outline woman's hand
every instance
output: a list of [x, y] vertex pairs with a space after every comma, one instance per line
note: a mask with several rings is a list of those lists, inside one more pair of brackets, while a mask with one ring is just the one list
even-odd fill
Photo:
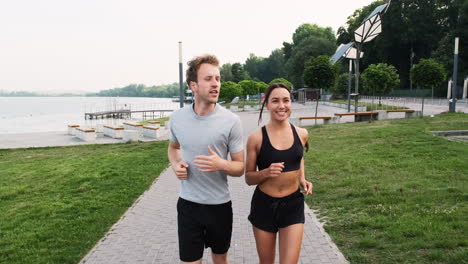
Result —
[[303, 190], [301, 192], [307, 195], [312, 194], [313, 184], [310, 182], [304, 179], [300, 181], [300, 184]]
[[279, 162], [281, 163], [271, 163], [269, 167], [270, 168], [265, 169], [264, 172], [267, 177], [273, 177], [271, 178], [277, 177], [281, 174], [283, 169], [284, 169], [284, 162]]

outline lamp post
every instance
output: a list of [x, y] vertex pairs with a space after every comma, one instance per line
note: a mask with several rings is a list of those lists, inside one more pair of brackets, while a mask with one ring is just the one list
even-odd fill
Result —
[[451, 94], [451, 98], [449, 108], [450, 112], [455, 112], [456, 108], [456, 103], [457, 97], [456, 99], [457, 93], [457, 80], [458, 60], [458, 56], [459, 38], [457, 37], [455, 38], [454, 57], [453, 76], [452, 80], [453, 80], [452, 90]]
[[180, 108], [183, 108], [184, 104], [184, 96], [183, 79], [183, 75], [182, 56], [182, 43], [183, 42], [179, 41], [179, 77], [180, 95], [179, 102], [180, 100]]
[[353, 63], [351, 59], [349, 61], [349, 69], [348, 86], [348, 112], [350, 112], [350, 108], [351, 94], [351, 89], [352, 73], [352, 65]]
[[[351, 42], [345, 45], [340, 45], [335, 53], [331, 58], [332, 63], [335, 63], [343, 57], [355, 59], [355, 90], [354, 94], [355, 98], [355, 112], [358, 112], [359, 81], [359, 61], [363, 54], [362, 49], [363, 43], [370, 41], [376, 37], [382, 32], [381, 17], [386, 11], [390, 4], [390, 0], [388, 2], [375, 8], [373, 11], [362, 23], [354, 32], [354, 36], [355, 42]], [[350, 91], [348, 91], [348, 111], [350, 111], [350, 98]]]

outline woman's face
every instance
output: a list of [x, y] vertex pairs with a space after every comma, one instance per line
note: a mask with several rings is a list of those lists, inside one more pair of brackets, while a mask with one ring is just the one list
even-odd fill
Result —
[[291, 99], [290, 94], [288, 90], [284, 88], [276, 88], [272, 90], [272, 91], [268, 99], [266, 106], [270, 113], [270, 118], [279, 121], [283, 121], [290, 117], [291, 109]]

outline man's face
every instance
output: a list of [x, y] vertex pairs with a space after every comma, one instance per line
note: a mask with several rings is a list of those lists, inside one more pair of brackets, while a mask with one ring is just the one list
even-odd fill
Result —
[[216, 104], [218, 99], [220, 90], [220, 72], [219, 67], [210, 64], [204, 63], [200, 67], [197, 73], [198, 77], [198, 82], [191, 82], [190, 85], [194, 93], [196, 99], [200, 100], [204, 102]]

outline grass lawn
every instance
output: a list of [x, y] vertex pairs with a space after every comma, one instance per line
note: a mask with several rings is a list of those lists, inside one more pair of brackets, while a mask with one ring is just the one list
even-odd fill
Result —
[[[408, 109], [408, 107], [397, 106], [387, 105], [383, 105], [385, 104], [378, 105], [379, 101], [378, 99], [374, 101], [374, 103], [361, 102], [360, 100], [358, 103], [359, 107], [366, 107], [367, 111], [384, 110], [389, 110], [404, 109]], [[338, 103], [347, 105], [349, 101], [345, 100], [331, 100], [330, 102]], [[354, 106], [354, 100], [351, 100], [351, 105]]]
[[468, 114], [456, 113], [438, 115], [433, 118], [400, 119], [310, 127], [309, 134], [310, 151], [305, 158], [307, 178], [314, 183], [314, 195], [307, 197], [307, 202], [311, 208], [318, 210], [320, 215], [326, 223], [325, 228], [351, 263], [468, 263], [468, 143], [449, 141], [440, 137], [433, 136], [430, 131], [437, 130], [468, 129]]
[[29, 149], [0, 150], [0, 213], [0, 263], [77, 263], [151, 184], [168, 165], [167, 154], [167, 141], [160, 142], [102, 145], [94, 145]]

